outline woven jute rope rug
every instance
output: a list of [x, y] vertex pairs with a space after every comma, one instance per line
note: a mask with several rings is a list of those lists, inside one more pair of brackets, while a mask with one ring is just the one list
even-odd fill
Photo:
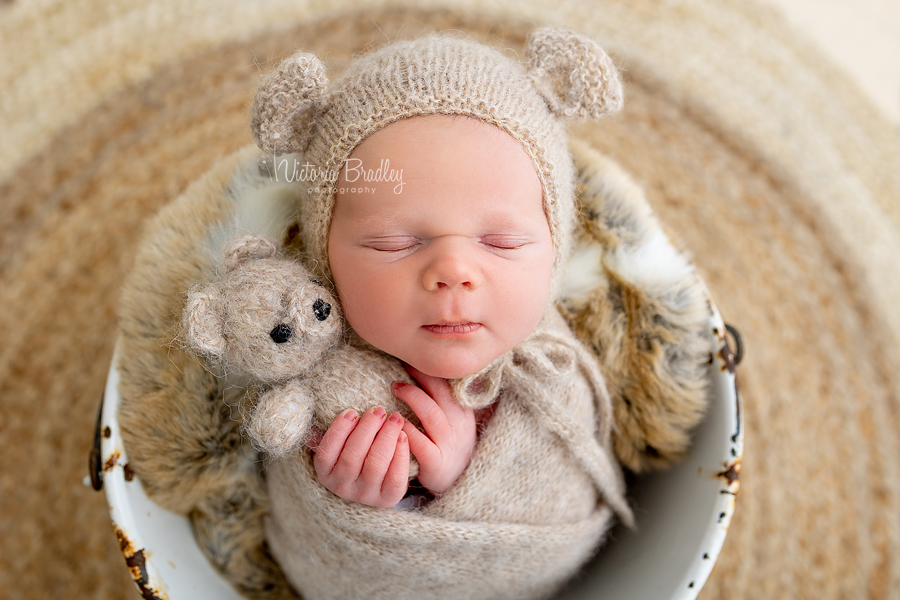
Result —
[[132, 598], [136, 593], [113, 534], [104, 497], [83, 485], [97, 408], [112, 355], [120, 283], [130, 267], [144, 221], [220, 158], [251, 141], [247, 113], [260, 71], [299, 48], [315, 51], [336, 70], [354, 53], [391, 40], [449, 27], [517, 53], [533, 26], [554, 22], [597, 36], [626, 72], [626, 108], [619, 116], [573, 129], [633, 173], [675, 241], [691, 252], [725, 319], [741, 329], [748, 352], [738, 371], [745, 409], [745, 451], [737, 509], [725, 546], [701, 598], [900, 598], [900, 314], [900, 137], [849, 81], [767, 9], [746, 0], [548, 2], [506, 0], [490, 4], [421, 2], [403, 8], [375, 3], [271, 1], [93, 0], [0, 1], [0, 476], [0, 598]]

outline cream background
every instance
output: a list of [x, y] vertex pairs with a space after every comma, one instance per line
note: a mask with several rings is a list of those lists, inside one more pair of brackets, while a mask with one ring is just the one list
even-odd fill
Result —
[[853, 74], [860, 85], [882, 111], [896, 124], [900, 125], [900, 3], [896, 0], [764, 0], [779, 10], [789, 22], [810, 37], [831, 59], [845, 70]]

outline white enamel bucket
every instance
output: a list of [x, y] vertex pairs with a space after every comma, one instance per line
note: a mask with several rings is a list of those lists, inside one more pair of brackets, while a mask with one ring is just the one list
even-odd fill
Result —
[[[733, 367], [742, 353], [740, 340], [737, 336], [737, 357], [733, 356], [726, 337], [726, 327], [714, 306], [710, 322], [710, 353], [712, 360], [708, 368], [712, 402], [708, 413], [696, 431], [688, 459], [673, 468], [637, 479], [628, 491], [638, 524], [635, 532], [618, 526], [598, 554], [558, 596], [559, 600], [693, 600], [706, 581], [722, 548], [735, 507], [743, 445], [742, 413]], [[240, 600], [244, 599], [210, 565], [195, 542], [188, 519], [159, 507], [144, 494], [139, 480], [129, 471], [116, 417], [119, 398], [115, 355], [106, 384], [97, 430], [100, 451], [92, 453], [92, 474], [95, 489], [105, 488], [113, 525], [128, 567], [143, 597], [173, 600]]]

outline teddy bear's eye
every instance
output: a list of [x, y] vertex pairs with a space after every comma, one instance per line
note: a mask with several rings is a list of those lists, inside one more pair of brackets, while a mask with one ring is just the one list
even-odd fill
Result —
[[314, 284], [321, 287], [325, 287], [323, 282], [320, 281], [315, 279], [311, 279], [310, 281]]
[[293, 333], [291, 327], [285, 324], [279, 324], [270, 332], [270, 336], [276, 344], [281, 344], [287, 342], [291, 337]]
[[323, 321], [328, 318], [331, 310], [331, 305], [321, 299], [317, 299], [313, 305], [313, 309], [315, 316], [318, 321]]

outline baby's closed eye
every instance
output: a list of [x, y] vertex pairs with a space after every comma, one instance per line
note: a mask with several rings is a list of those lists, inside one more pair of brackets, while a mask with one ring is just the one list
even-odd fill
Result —
[[420, 243], [420, 239], [410, 236], [392, 236], [372, 239], [365, 242], [364, 246], [371, 249], [381, 252], [399, 252], [412, 249]]
[[[362, 246], [379, 252], [394, 253], [400, 253], [414, 250], [430, 240], [413, 236], [386, 236], [366, 240]], [[534, 241], [528, 237], [518, 234], [487, 234], [470, 238], [475, 242], [494, 250], [516, 250]]]
[[507, 250], [514, 250], [523, 247], [531, 241], [527, 238], [522, 236], [506, 234], [489, 234], [481, 237], [481, 243], [496, 249]]

